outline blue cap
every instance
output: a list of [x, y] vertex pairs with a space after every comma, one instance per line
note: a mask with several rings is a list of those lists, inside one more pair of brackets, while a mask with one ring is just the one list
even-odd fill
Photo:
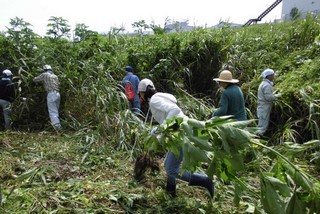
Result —
[[126, 66], [125, 69], [127, 72], [132, 72], [133, 68], [130, 66]]

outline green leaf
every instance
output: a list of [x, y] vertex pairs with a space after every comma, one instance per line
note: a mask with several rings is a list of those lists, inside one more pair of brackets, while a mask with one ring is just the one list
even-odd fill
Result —
[[208, 141], [209, 140], [198, 137], [194, 136], [189, 136], [190, 140], [193, 140], [191, 141], [195, 143], [193, 144], [197, 147], [206, 151], [213, 151], [213, 147], [212, 146]]
[[295, 192], [290, 199], [289, 203], [287, 205], [286, 210], [286, 214], [296, 214], [307, 213], [306, 207], [304, 202], [299, 199], [297, 192]]
[[279, 192], [286, 194], [288, 191], [289, 193], [289, 188], [286, 184], [275, 178], [268, 176], [261, 176], [261, 201], [263, 205], [264, 209], [267, 213], [271, 213], [284, 214], [285, 212], [285, 203], [281, 197], [280, 198]]
[[35, 167], [31, 169], [18, 176], [15, 177], [15, 180], [20, 181], [28, 179], [31, 177], [33, 177], [38, 172], [40, 168], [39, 167]]
[[235, 184], [235, 188], [234, 203], [237, 205], [239, 205], [240, 199], [241, 201], [242, 190], [239, 185]]
[[311, 177], [310, 177], [305, 173], [301, 170], [296, 167], [293, 166], [288, 164], [288, 163], [283, 161], [283, 166], [285, 169], [287, 174], [289, 174], [296, 184], [303, 187], [306, 191], [311, 192], [313, 192], [313, 182]]
[[273, 188], [279, 191], [278, 193], [281, 195], [285, 197], [290, 197], [291, 195], [289, 186], [284, 182], [283, 182], [280, 180], [274, 177], [269, 176], [265, 176], [264, 179], [268, 181], [270, 185], [272, 185]]
[[198, 166], [199, 166], [201, 162], [209, 162], [209, 159], [203, 151], [196, 147], [191, 144], [188, 138], [185, 137], [184, 140], [183, 148], [184, 156], [182, 164], [182, 168], [184, 169], [188, 169], [193, 172], [195, 171], [197, 165]]

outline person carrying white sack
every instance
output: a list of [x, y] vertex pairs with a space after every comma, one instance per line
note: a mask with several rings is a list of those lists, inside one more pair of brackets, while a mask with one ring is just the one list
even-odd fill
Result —
[[258, 91], [257, 100], [258, 98], [257, 106], [258, 128], [258, 134], [262, 136], [266, 134], [269, 125], [271, 112], [273, 103], [275, 99], [281, 96], [280, 94], [274, 94], [273, 89], [273, 87], [274, 83], [273, 83], [275, 71], [269, 68], [265, 70], [264, 70], [261, 75], [263, 79], [259, 86]]
[[[157, 92], [154, 85], [152, 81], [148, 79], [144, 79], [139, 82], [138, 89], [141, 98], [149, 103], [149, 107], [153, 117], [159, 124], [165, 123], [167, 119], [172, 119], [173, 117], [180, 118], [188, 118], [177, 105], [177, 99], [171, 94], [167, 93]], [[187, 170], [181, 175], [180, 173], [181, 169], [181, 165], [183, 158], [183, 149], [180, 150], [180, 154], [177, 158], [172, 151], [168, 151], [164, 162], [167, 178], [166, 186], [166, 190], [172, 197], [176, 197], [176, 178], [183, 180], [188, 182], [190, 186], [198, 186], [205, 187], [209, 192], [212, 198], [214, 194], [214, 188], [213, 181], [208, 176], [203, 174], [193, 173]], [[152, 132], [156, 131], [154, 129]]]

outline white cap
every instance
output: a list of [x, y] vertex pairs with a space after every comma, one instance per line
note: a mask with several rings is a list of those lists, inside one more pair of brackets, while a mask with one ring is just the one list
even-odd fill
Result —
[[265, 78], [270, 75], [273, 75], [275, 73], [274, 70], [267, 68], [269, 69], [264, 70], [261, 75], [264, 79]]
[[12, 76], [13, 75], [11, 71], [7, 69], [3, 71], [3, 74], [7, 76]]
[[138, 91], [141, 92], [145, 92], [147, 90], [147, 86], [152, 86], [153, 89], [155, 89], [155, 87], [153, 83], [150, 79], [144, 79], [140, 81], [138, 87]]
[[44, 71], [48, 70], [52, 70], [51, 66], [49, 65], [45, 65], [43, 66], [43, 70], [46, 70]]

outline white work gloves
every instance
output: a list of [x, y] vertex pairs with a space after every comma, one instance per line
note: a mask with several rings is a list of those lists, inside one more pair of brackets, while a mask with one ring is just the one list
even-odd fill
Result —
[[155, 135], [156, 130], [157, 132], [158, 127], [154, 127], [150, 132], [151, 135]]
[[156, 133], [158, 129], [158, 126], [154, 127], [150, 132], [151, 135], [156, 135], [157, 139], [160, 139], [162, 135], [162, 133]]
[[273, 97], [277, 98], [281, 97], [281, 93], [278, 93], [273, 95], [275, 96]]

